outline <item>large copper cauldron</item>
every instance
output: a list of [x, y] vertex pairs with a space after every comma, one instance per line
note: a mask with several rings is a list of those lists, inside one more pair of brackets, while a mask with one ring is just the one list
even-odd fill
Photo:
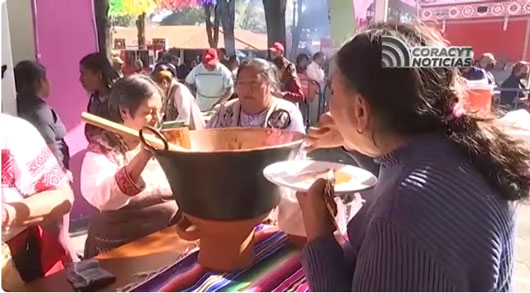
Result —
[[[189, 151], [169, 151], [165, 142], [165, 149], [158, 149], [148, 144], [143, 138], [146, 127], [140, 133], [143, 143], [154, 152], [155, 156], [160, 163], [167, 177], [177, 203], [185, 218], [179, 223], [177, 231], [182, 238], [189, 240], [200, 239], [201, 250], [198, 261], [204, 266], [219, 271], [227, 271], [244, 267], [253, 260], [252, 241], [253, 237], [252, 230], [280, 201], [280, 189], [265, 179], [262, 172], [265, 167], [275, 162], [294, 158], [300, 147], [304, 137], [302, 133], [275, 129], [255, 128], [236, 128], [189, 131], [191, 146]], [[161, 134], [151, 128], [150, 131], [164, 141], [171, 136]], [[179, 142], [168, 139], [170, 143], [179, 144]]]

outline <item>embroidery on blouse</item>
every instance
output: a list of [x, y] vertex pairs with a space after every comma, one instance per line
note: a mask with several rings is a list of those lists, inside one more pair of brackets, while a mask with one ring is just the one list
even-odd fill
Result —
[[8, 150], [6, 149], [2, 149], [1, 154], [2, 165], [1, 170], [1, 183], [3, 187], [14, 187], [16, 181], [14, 172], [13, 168], [14, 162], [12, 153]]
[[48, 147], [44, 147], [46, 148], [43, 148], [38, 156], [32, 160], [27, 164], [27, 168], [31, 176], [35, 176], [39, 174], [39, 173], [43, 171], [46, 164], [52, 155], [52, 154]]
[[247, 127], [263, 127], [266, 117], [268, 111], [266, 110], [262, 112], [254, 115], [250, 115], [243, 113], [245, 112], [240, 112], [240, 118], [239, 125], [236, 126]]
[[133, 181], [128, 172], [125, 166], [124, 165], [115, 175], [115, 180], [120, 190], [125, 194], [129, 196], [133, 196], [139, 193], [145, 189], [145, 186], [139, 186]]
[[232, 107], [227, 107], [221, 114], [219, 118], [219, 127], [229, 127], [231, 126], [234, 115], [234, 111]]

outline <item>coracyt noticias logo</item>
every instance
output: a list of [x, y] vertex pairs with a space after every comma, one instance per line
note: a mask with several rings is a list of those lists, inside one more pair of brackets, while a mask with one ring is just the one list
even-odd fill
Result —
[[421, 46], [409, 48], [403, 41], [398, 38], [390, 36], [382, 36], [382, 68], [438, 68], [461, 67], [467, 67], [473, 65], [473, 52], [472, 47], [461, 46], [441, 47]]

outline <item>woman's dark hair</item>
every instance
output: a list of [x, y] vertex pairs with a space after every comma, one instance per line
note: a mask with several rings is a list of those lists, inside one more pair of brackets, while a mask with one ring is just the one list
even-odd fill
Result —
[[456, 68], [382, 68], [382, 36], [391, 36], [401, 39], [410, 47], [417, 46], [446, 46], [446, 42], [436, 30], [425, 25], [379, 23], [371, 26], [364, 32], [356, 36], [342, 47], [338, 53], [336, 62], [343, 79], [347, 86], [359, 93], [368, 101], [374, 114], [377, 131], [409, 136], [437, 132], [446, 136], [461, 148], [462, 152], [468, 156], [471, 163], [500, 193], [504, 199], [513, 201], [528, 198], [530, 190], [530, 152], [522, 142], [511, 137], [501, 130], [503, 126], [499, 120], [492, 115], [476, 115], [472, 113], [466, 113], [462, 115], [454, 115], [454, 110], [460, 98], [465, 95], [465, 86]]
[[302, 61], [306, 60], [308, 63], [310, 60], [310, 59], [308, 55], [304, 53], [301, 53], [297, 55], [296, 60], [296, 69], [298, 73], [305, 72], [306, 68], [307, 68], [307, 64], [304, 66], [301, 65]]
[[98, 53], [92, 53], [83, 57], [80, 61], [80, 65], [84, 68], [93, 72], [100, 72], [107, 88], [110, 89], [115, 81], [119, 79], [120, 77], [118, 72], [114, 70], [112, 66], [109, 62], [105, 55]]
[[519, 61], [513, 66], [512, 71], [512, 75], [515, 75], [517, 73], [523, 68], [527, 66], [530, 66], [530, 64], [524, 61]]
[[46, 80], [46, 70], [44, 66], [38, 63], [33, 61], [26, 60], [18, 63], [14, 68], [15, 86], [17, 93], [23, 93], [34, 94], [38, 92], [41, 81]]
[[177, 70], [175, 66], [173, 64], [166, 61], [159, 61], [155, 66], [152, 73], [154, 75], [159, 71], [167, 70], [173, 74], [173, 78], [177, 76]]
[[113, 86], [109, 94], [109, 105], [110, 119], [115, 122], [120, 123], [124, 122], [119, 111], [122, 109], [128, 109], [131, 114], [134, 114], [144, 100], [148, 99], [156, 93], [158, 93], [163, 100], [164, 98], [164, 93], [153, 80], [146, 76], [138, 74], [132, 74], [134, 75], [127, 76], [117, 81]]
[[289, 79], [292, 74], [296, 72], [296, 67], [285, 58], [276, 58], [272, 61], [279, 71], [285, 70], [285, 74], [284, 75], [280, 74], [282, 72], [279, 72], [278, 76], [281, 82], [284, 83]]
[[313, 60], [317, 60], [319, 58], [325, 57], [324, 53], [320, 51], [318, 52], [316, 52], [313, 56]]

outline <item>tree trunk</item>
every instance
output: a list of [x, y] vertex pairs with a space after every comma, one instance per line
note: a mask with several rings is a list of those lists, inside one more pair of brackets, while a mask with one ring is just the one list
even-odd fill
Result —
[[235, 37], [234, 33], [235, 17], [235, 4], [236, 0], [218, 0], [217, 4], [219, 8], [219, 16], [220, 16], [223, 29], [224, 39], [225, 48], [228, 56], [235, 56]]
[[138, 49], [145, 49], [146, 47], [145, 28], [146, 17], [146, 13], [144, 11], [143, 13], [139, 15], [137, 20], [136, 23], [138, 35], [137, 34], [138, 40]]
[[[219, 12], [217, 5], [213, 6], [211, 5], [208, 5], [204, 6], [205, 11], [205, 15], [206, 29], [209, 45], [212, 48], [217, 48], [218, 44], [219, 34]], [[214, 12], [214, 21], [212, 24], [212, 9]]]
[[108, 15], [109, 5], [109, 0], [94, 0], [94, 12], [96, 24], [98, 42], [99, 52], [103, 53], [110, 61], [111, 57], [111, 50], [112, 46], [111, 41], [110, 27], [110, 23]]
[[302, 29], [303, 29], [305, 25], [304, 20], [305, 20], [303, 16], [302, 15], [302, 8], [304, 0], [297, 0], [296, 3], [296, 15], [298, 16], [296, 24], [293, 28], [292, 30], [293, 34], [292, 38], [292, 42], [291, 55], [290, 53], [291, 60], [295, 60], [301, 36]]
[[279, 42], [285, 45], [286, 43], [286, 33], [285, 29], [286, 25], [285, 20], [286, 0], [263, 0], [263, 4], [264, 8], [267, 27], [268, 44], [270, 48], [275, 42]]

